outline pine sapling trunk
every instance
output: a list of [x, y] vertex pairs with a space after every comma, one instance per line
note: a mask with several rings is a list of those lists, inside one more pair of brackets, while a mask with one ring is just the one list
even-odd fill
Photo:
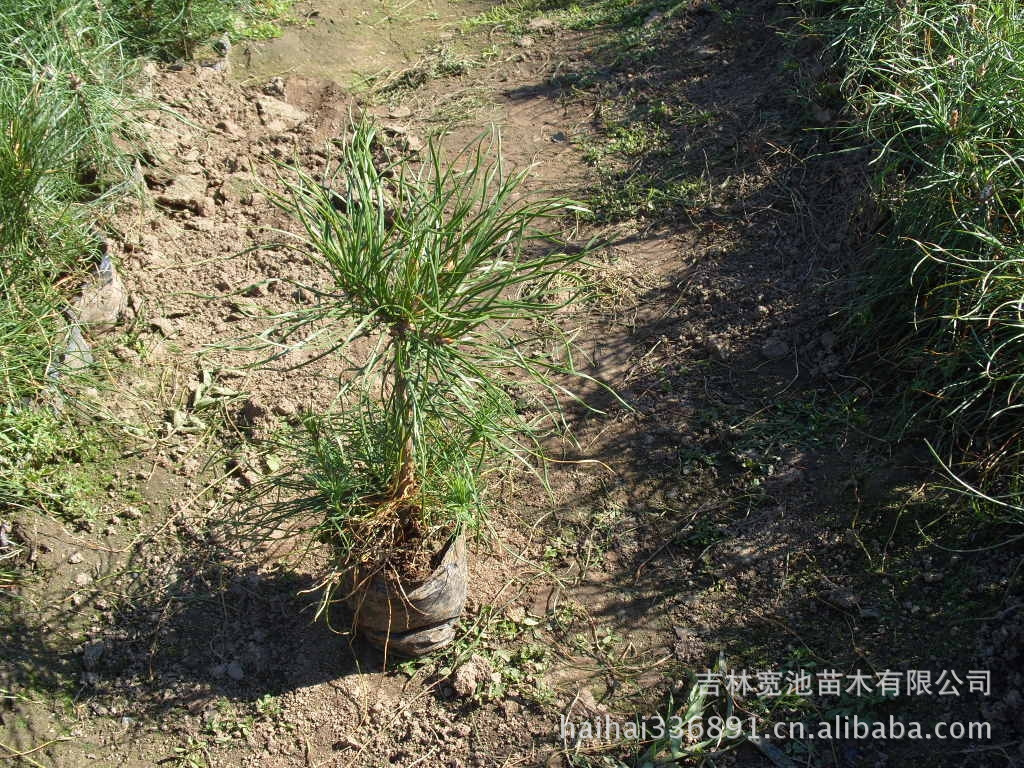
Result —
[[407, 531], [415, 525], [415, 507], [401, 502], [413, 491], [416, 482], [414, 434], [414, 408], [406, 368], [406, 347], [405, 342], [406, 328], [400, 324], [394, 331], [394, 367], [395, 375], [393, 405], [395, 409], [394, 420], [401, 442], [398, 465], [392, 485], [391, 496], [397, 502], [400, 519]]

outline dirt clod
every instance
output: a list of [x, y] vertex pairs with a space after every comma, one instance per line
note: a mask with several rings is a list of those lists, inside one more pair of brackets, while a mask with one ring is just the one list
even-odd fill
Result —
[[485, 685], [494, 672], [489, 661], [480, 655], [474, 654], [469, 660], [461, 665], [455, 672], [452, 678], [452, 685], [456, 695], [464, 699], [472, 698], [480, 686]]

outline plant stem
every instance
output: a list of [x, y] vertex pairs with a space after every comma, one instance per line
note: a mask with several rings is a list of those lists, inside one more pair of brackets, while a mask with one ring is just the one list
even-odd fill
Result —
[[414, 418], [412, 396], [407, 373], [407, 325], [403, 322], [393, 327], [394, 372], [394, 416], [401, 445], [399, 461], [392, 488], [392, 497], [397, 500], [404, 498], [415, 485], [415, 449], [413, 436], [414, 428]]

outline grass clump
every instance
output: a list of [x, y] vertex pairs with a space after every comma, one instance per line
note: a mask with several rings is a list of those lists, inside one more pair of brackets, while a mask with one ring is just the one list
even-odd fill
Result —
[[541, 16], [550, 19], [569, 29], [588, 30], [602, 27], [624, 29], [640, 26], [653, 13], [672, 13], [686, 5], [676, 0], [601, 0], [596, 2], [582, 3], [566, 0], [509, 0], [481, 13], [464, 22], [467, 28], [500, 26], [512, 33], [519, 34], [526, 30], [529, 20]]
[[290, 20], [295, 0], [112, 0], [108, 9], [124, 37], [126, 50], [132, 55], [141, 55], [170, 60], [191, 57], [195, 51], [215, 38], [225, 34], [232, 40], [276, 37], [281, 33], [279, 24]]
[[1013, 492], [1020, 472], [1024, 433], [1019, 415], [1024, 374], [1024, 232], [1021, 214], [1024, 174], [1024, 38], [1020, 4], [1011, 0], [894, 3], [887, 0], [859, 0], [839, 5], [831, 19], [838, 53], [845, 68], [843, 88], [852, 110], [852, 134], [876, 147], [876, 196], [889, 215], [881, 230], [883, 241], [869, 264], [859, 318], [873, 339], [882, 340], [877, 350], [909, 380], [915, 414], [937, 426], [948, 462], [960, 469], [969, 465], [994, 493]]
[[0, 249], [5, 257], [0, 265], [0, 349], [0, 389], [9, 405], [31, 396], [41, 386], [64, 327], [66, 296], [93, 266], [99, 245], [91, 224], [115, 198], [126, 182], [133, 159], [123, 148], [138, 140], [137, 124], [131, 117], [134, 105], [127, 83], [131, 73], [109, 19], [90, 2], [42, 0], [29, 4], [0, 0], [0, 195]]
[[130, 147], [139, 143], [129, 82], [133, 69], [124, 57], [115, 20], [98, 4], [81, 0], [0, 0], [0, 254], [0, 471], [0, 516], [17, 509], [41, 508], [76, 517], [81, 487], [54, 467], [92, 438], [67, 420], [37, 410], [33, 402], [42, 390], [68, 380], [51, 376], [61, 358], [67, 327], [66, 310], [83, 278], [94, 268], [100, 246], [93, 224], [123, 192], [133, 160]]
[[60, 417], [46, 410], [8, 409], [0, 413], [0, 513], [19, 511], [42, 511], [73, 523], [90, 521], [96, 512], [92, 499], [99, 496], [108, 477], [107, 472], [97, 472], [96, 467], [104, 456], [103, 441], [95, 431], [68, 423]]

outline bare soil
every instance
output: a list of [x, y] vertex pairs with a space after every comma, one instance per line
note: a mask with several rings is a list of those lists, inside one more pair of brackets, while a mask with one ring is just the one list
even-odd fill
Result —
[[[864, 155], [836, 152], [831, 113], [806, 88], [827, 79], [818, 44], [793, 37], [792, 8], [766, 1], [693, 6], [648, 21], [648, 50], [642, 61], [603, 47], [601, 34], [537, 23], [527, 36], [454, 36], [474, 66], [409, 87], [360, 94], [307, 73], [252, 83], [207, 66], [150, 70], [146, 89], [176, 114], [154, 109], [152, 162], [141, 169], [148, 193], [106, 225], [131, 298], [132, 317], [115, 335], [96, 340], [113, 385], [90, 395], [122, 423], [132, 423], [98, 519], [67, 524], [27, 514], [19, 523], [38, 577], [1, 605], [6, 621], [0, 635], [0, 744], [36, 766], [617, 766], [643, 751], [637, 744], [564, 744], [559, 718], [653, 716], [721, 657], [730, 669], [993, 669], [990, 698], [736, 700], [737, 712], [770, 720], [820, 719], [840, 711], [924, 720], [981, 719], [993, 722], [993, 741], [939, 749], [931, 743], [855, 741], [781, 743], [796, 765], [1008, 765], [1022, 758], [1019, 556], [1007, 548], [972, 553], [990, 543], [948, 539], [940, 492], [925, 489], [933, 467], [915, 439], [898, 443], [884, 434], [889, 405], [874, 396], [885, 377], [858, 365], [835, 313], [871, 225]], [[535, 185], [586, 198], [669, 161], [695, 181], [688, 201], [587, 225], [610, 243], [598, 256], [599, 297], [573, 318], [593, 373], [615, 387], [631, 409], [591, 393], [603, 411], [577, 414], [578, 443], [554, 473], [553, 499], [527, 477], [509, 475], [496, 485], [489, 529], [471, 547], [470, 599], [463, 638], [439, 658], [397, 666], [351, 637], [343, 608], [314, 621], [327, 554], [292, 540], [241, 541], [224, 528], [235, 497], [273, 469], [273, 434], [303, 411], [329, 409], [342, 365], [329, 359], [291, 371], [245, 367], [257, 358], [238, 341], [267, 327], [268, 317], [307, 301], [326, 277], [299, 253], [259, 248], [295, 226], [270, 202], [285, 163], [322, 173], [353, 111], [366, 109], [389, 125], [393, 153], [411, 155], [427, 132], [448, 124], [452, 146], [496, 123], [509, 161], [534, 165]], [[609, 110], [632, 104], [614, 119], [634, 128], [656, 99], [700, 117], [668, 125], [666, 157], [640, 154], [613, 168], [587, 151], [609, 137]], [[746, 744], [724, 744], [713, 765], [787, 765], [784, 754]], [[280, 362], [291, 365], [315, 353], [298, 351]]]

